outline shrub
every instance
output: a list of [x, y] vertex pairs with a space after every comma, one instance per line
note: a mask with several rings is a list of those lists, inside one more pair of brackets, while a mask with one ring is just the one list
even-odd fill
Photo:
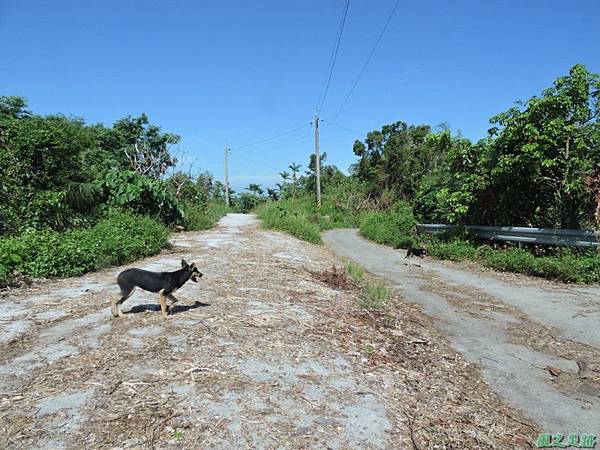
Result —
[[107, 198], [108, 206], [128, 210], [153, 217], [167, 225], [171, 225], [183, 222], [183, 214], [177, 201], [167, 182], [140, 175], [132, 171], [114, 171], [107, 173], [101, 184]]
[[427, 247], [428, 253], [432, 256], [443, 260], [462, 261], [475, 258], [477, 254], [477, 249], [470, 241], [462, 240], [455, 240], [447, 242], [437, 239], [432, 239], [428, 242]]
[[262, 220], [262, 227], [280, 230], [307, 241], [318, 244], [322, 243], [320, 233], [320, 229], [318, 225], [310, 221], [305, 211], [293, 207], [297, 201], [289, 200], [281, 202], [266, 202], [257, 209], [258, 217]]
[[245, 192], [240, 194], [235, 200], [235, 211], [242, 213], [248, 213], [259, 205], [265, 202], [265, 199], [253, 193], [249, 193]]
[[167, 245], [169, 233], [165, 227], [150, 218], [112, 210], [108, 216], [91, 228], [70, 230], [62, 233], [46, 230], [32, 230], [18, 236], [0, 239], [0, 286], [10, 283], [12, 274], [19, 274], [34, 277], [56, 277], [75, 276], [107, 266], [121, 264], [154, 254]]
[[[353, 227], [357, 225], [357, 216], [355, 212], [349, 208], [347, 203], [340, 201], [340, 198], [331, 194], [327, 194], [322, 197], [322, 208], [318, 211], [316, 207], [316, 202], [313, 196], [305, 196], [294, 198], [289, 198], [275, 202], [269, 202], [257, 209], [260, 219], [260, 212], [267, 208], [269, 209], [274, 208], [278, 210], [277, 216], [286, 217], [286, 215], [301, 218], [307, 222], [315, 225], [319, 231], [335, 228], [340, 228]], [[278, 228], [275, 226], [270, 226], [270, 228]]]
[[571, 281], [590, 283], [596, 283], [600, 282], [600, 258], [597, 253], [591, 253], [583, 257], [576, 258], [576, 264], [572, 263], [574, 258], [567, 258], [564, 262], [568, 269], [576, 270], [578, 275], [577, 278]]
[[534, 255], [523, 249], [514, 247], [501, 250], [494, 250], [488, 247], [485, 250], [480, 252], [479, 256], [483, 261], [485, 265], [496, 270], [521, 273], [532, 274], [535, 272], [534, 267], [536, 263]]
[[569, 258], [539, 257], [534, 260], [528, 271], [530, 275], [553, 279], [560, 279], [569, 282], [581, 282], [585, 281], [582, 270], [581, 272], [582, 267], [576, 259]]
[[224, 204], [220, 203], [208, 203], [204, 204], [192, 203], [188, 203], [184, 205], [184, 218], [183, 223], [187, 231], [188, 230], [201, 230], [208, 229], [214, 226], [219, 219], [229, 212], [229, 208]]
[[427, 246], [430, 255], [436, 258], [457, 261], [474, 260], [489, 268], [500, 271], [511, 272], [575, 283], [600, 283], [600, 257], [597, 253], [592, 251], [581, 254], [569, 249], [554, 250], [552, 256], [536, 256], [526, 247], [511, 246], [501, 249], [496, 249], [486, 245], [477, 246], [473, 241], [458, 239], [444, 241], [437, 237], [429, 239]]
[[[326, 192], [322, 197], [322, 207], [320, 213], [322, 220], [321, 229], [342, 228], [358, 227], [360, 214], [366, 203], [366, 196], [363, 184], [356, 179], [350, 177], [346, 177], [337, 184], [327, 186]], [[309, 202], [310, 207], [316, 210], [315, 198], [311, 196], [305, 199]]]
[[398, 202], [390, 210], [382, 212], [365, 212], [360, 220], [360, 230], [362, 235], [379, 243], [397, 248], [410, 246], [414, 244], [415, 238], [416, 221], [413, 215], [410, 205], [404, 202]]
[[516, 272], [545, 278], [577, 283], [596, 283], [600, 281], [600, 258], [595, 254], [578, 255], [570, 251], [563, 251], [553, 256], [545, 256], [537, 257], [523, 249], [512, 248], [504, 250], [491, 250], [486, 252], [481, 259], [484, 265], [498, 270]]

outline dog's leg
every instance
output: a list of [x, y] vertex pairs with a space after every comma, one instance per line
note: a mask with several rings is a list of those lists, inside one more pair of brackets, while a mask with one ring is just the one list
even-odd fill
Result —
[[163, 292], [160, 292], [160, 303], [161, 311], [164, 317], [167, 318], [168, 316], [168, 311], [166, 301], [166, 299]]
[[129, 292], [123, 291], [122, 289], [121, 294], [121, 298], [117, 301], [111, 301], [111, 311], [114, 317], [123, 317], [124, 315], [122, 311], [121, 310], [121, 305], [133, 294], [136, 289], [135, 285]]
[[168, 299], [172, 301], [173, 304], [177, 303], [179, 301], [173, 294], [169, 294], [167, 297]]
[[119, 301], [111, 301], [111, 310], [113, 317], [123, 317], [124, 315], [122, 311], [121, 310], [121, 304], [129, 297], [127, 297], [122, 296]]
[[128, 294], [121, 293], [121, 298], [117, 301], [111, 301], [111, 310], [113, 317], [122, 317], [123, 315], [120, 306], [128, 297], [130, 294], [126, 295]]
[[118, 316], [122, 318], [123, 316], [124, 318], [124, 313], [122, 312], [121, 305], [126, 299], [124, 299], [117, 304]]
[[120, 314], [120, 309], [117, 303], [117, 301], [113, 300], [111, 300], [111, 312], [113, 316], [114, 317], [118, 317]]
[[128, 277], [121, 274], [118, 278], [117, 283], [120, 289], [120, 294], [121, 298], [117, 301], [111, 301], [111, 312], [114, 317], [123, 317], [124, 315], [121, 310], [121, 305], [133, 294], [136, 289], [135, 283], [128, 279]]

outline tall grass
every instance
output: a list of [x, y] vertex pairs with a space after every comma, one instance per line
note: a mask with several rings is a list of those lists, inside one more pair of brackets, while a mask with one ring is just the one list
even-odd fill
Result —
[[320, 232], [327, 229], [350, 227], [355, 226], [357, 221], [350, 211], [332, 201], [331, 197], [323, 196], [322, 209], [318, 211], [313, 196], [302, 196], [304, 197], [286, 199], [275, 202], [269, 201], [259, 206], [256, 211], [258, 216], [262, 221], [262, 225], [266, 228], [281, 230], [307, 241], [318, 244], [322, 243]]
[[360, 296], [359, 305], [363, 308], [369, 310], [378, 310], [384, 307], [390, 295], [390, 292], [383, 282], [379, 281], [363, 281], [362, 295]]
[[274, 202], [267, 202], [260, 206], [256, 211], [258, 216], [262, 222], [262, 226], [266, 228], [281, 230], [301, 239], [310, 242], [318, 244], [322, 243], [319, 226], [310, 220], [311, 215], [304, 199], [291, 199], [289, 200]]

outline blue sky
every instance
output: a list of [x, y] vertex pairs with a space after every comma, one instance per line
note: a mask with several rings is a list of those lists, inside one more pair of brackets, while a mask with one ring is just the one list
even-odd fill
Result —
[[[210, 170], [221, 180], [223, 172], [223, 147], [227, 143], [233, 148], [229, 174], [237, 191], [253, 180], [268, 186], [277, 180], [276, 173], [293, 161], [306, 164], [315, 141], [309, 126], [326, 77], [326, 71], [345, 0], [146, 1], [72, 1], [0, 0], [0, 95], [20, 95], [28, 98], [31, 110], [40, 113], [62, 113], [84, 117], [90, 123], [101, 122], [109, 124], [126, 115], [148, 114], [152, 122], [183, 136], [180, 148], [197, 169]], [[355, 91], [335, 122], [360, 134], [397, 120], [435, 125], [443, 123], [475, 140], [485, 136], [489, 117], [539, 92], [576, 63], [586, 64], [591, 71], [600, 72], [600, 4], [597, 0], [437, 1], [401, 1], [378, 48]], [[331, 122], [360, 70], [396, 0], [352, 0], [350, 6], [330, 89], [320, 117]], [[352, 143], [359, 136], [323, 122], [321, 130], [321, 148], [328, 153], [328, 161], [345, 170], [353, 162]], [[235, 149], [304, 125], [308, 126], [259, 145]]]

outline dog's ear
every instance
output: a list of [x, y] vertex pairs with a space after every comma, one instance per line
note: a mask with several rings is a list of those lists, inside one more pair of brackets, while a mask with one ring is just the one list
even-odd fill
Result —
[[186, 260], [182, 258], [181, 263], [182, 268], [184, 268], [188, 266], [189, 264], [185, 261]]
[[196, 268], [196, 266], [194, 262], [190, 264], [190, 267], [192, 270]]

